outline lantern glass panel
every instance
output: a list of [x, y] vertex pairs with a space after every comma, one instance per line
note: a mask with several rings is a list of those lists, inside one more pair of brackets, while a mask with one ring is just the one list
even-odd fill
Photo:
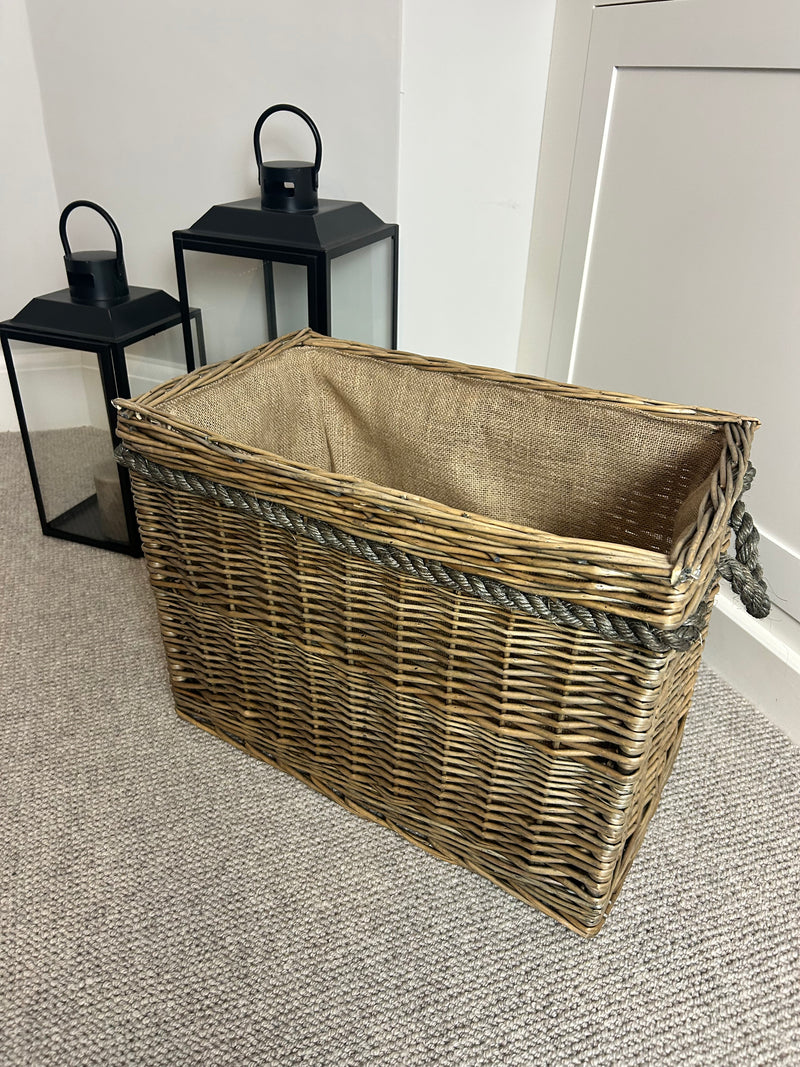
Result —
[[308, 271], [304, 265], [284, 263], [272, 263], [275, 295], [276, 327], [275, 337], [280, 337], [309, 325], [308, 295], [307, 282]]
[[[240, 354], [268, 340], [308, 325], [308, 303], [307, 270], [305, 266], [278, 262], [272, 263], [257, 259], [186, 250], [184, 254], [189, 304], [202, 309], [207, 361], [218, 362]], [[270, 289], [273, 295], [276, 322], [270, 323]]]
[[35, 345], [15, 340], [11, 345], [17, 379], [46, 522], [55, 529], [103, 541], [129, 542], [118, 469], [114, 459], [108, 412], [97, 353]]
[[[182, 327], [178, 324], [125, 348], [126, 366], [129, 380], [130, 394], [134, 398], [154, 387], [172, 378], [186, 373], [186, 359]], [[198, 321], [193, 317], [191, 324], [194, 351], [196, 356], [201, 347], [198, 332]]]
[[202, 308], [207, 358], [208, 362], [220, 362], [264, 342], [267, 326], [262, 265], [259, 260], [187, 250], [184, 254], [189, 305]]
[[392, 346], [393, 246], [391, 237], [333, 259], [331, 266], [331, 330], [332, 336], [388, 348]]

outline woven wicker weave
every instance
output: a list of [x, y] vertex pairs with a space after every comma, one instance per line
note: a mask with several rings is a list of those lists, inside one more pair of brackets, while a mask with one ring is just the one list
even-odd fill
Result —
[[[599, 930], [643, 837], [680, 744], [732, 510], [742, 489], [755, 421], [714, 411], [682, 408], [323, 338], [307, 330], [158, 387], [135, 401], [118, 401], [119, 423], [179, 715], [285, 770], [359, 814], [383, 823], [434, 854], [472, 869], [586, 936]], [[613, 639], [530, 613], [564, 603], [579, 621], [607, 618], [631, 629], [631, 639]], [[637, 644], [636, 627], [669, 637], [692, 620], [685, 650]]]

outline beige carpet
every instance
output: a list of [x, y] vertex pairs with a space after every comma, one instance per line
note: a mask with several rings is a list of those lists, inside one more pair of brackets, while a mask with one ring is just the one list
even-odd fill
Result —
[[286, 777], [174, 717], [144, 565], [140, 561], [40, 536], [18, 435], [0, 435], [3, 617], [0, 725], [0, 1063], [3, 1067], [283, 1065], [346, 1067], [401, 1065], [590, 1067], [800, 1064], [800, 750], [707, 670], [701, 677], [681, 754], [647, 838], [605, 929], [589, 943], [463, 869], [437, 861], [372, 823], [362, 821]]

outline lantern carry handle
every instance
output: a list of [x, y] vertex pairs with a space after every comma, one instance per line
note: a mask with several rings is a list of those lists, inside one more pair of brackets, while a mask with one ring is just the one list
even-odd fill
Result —
[[124, 272], [122, 240], [120, 232], [115, 222], [108, 212], [96, 203], [86, 200], [76, 200], [67, 205], [62, 212], [59, 223], [59, 232], [63, 248], [66, 256], [71, 257], [72, 253], [68, 240], [66, 227], [69, 214], [77, 207], [85, 206], [99, 213], [108, 224], [113, 233], [115, 244], [117, 269], [120, 274]]
[[259, 117], [254, 130], [254, 143], [255, 155], [258, 167], [259, 183], [261, 183], [263, 162], [260, 141], [260, 136], [262, 127], [267, 118], [277, 112], [287, 111], [297, 115], [304, 120], [310, 129], [314, 138], [316, 153], [315, 151], [313, 186], [314, 190], [318, 190], [318, 182], [322, 156], [322, 143], [319, 130], [309, 115], [296, 106], [289, 104], [278, 104], [270, 107]]

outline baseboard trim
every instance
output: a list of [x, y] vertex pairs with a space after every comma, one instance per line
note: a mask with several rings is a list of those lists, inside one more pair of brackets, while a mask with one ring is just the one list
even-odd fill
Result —
[[749, 617], [731, 595], [723, 591], [717, 600], [710, 626], [704, 657], [707, 664], [767, 715], [774, 723], [796, 743], [800, 745], [800, 623], [776, 607], [767, 619], [759, 621]]
[[[96, 367], [96, 359], [92, 354], [79, 352], [67, 353], [61, 349], [55, 350], [51, 347], [30, 345], [26, 351], [24, 361], [15, 362], [20, 385], [28, 374], [43, 372], [54, 375], [75, 374], [79, 383], [82, 368], [92, 369]], [[129, 353], [126, 359], [132, 396], [136, 396], [149, 389], [185, 372], [185, 368], [182, 364]], [[19, 426], [5, 361], [0, 359], [0, 432], [19, 432]], [[56, 386], [49, 391], [57, 407], [62, 391]], [[63, 425], [56, 410], [52, 419], [52, 426]], [[64, 359], [65, 354], [74, 358]], [[82, 384], [75, 388], [83, 389]]]

